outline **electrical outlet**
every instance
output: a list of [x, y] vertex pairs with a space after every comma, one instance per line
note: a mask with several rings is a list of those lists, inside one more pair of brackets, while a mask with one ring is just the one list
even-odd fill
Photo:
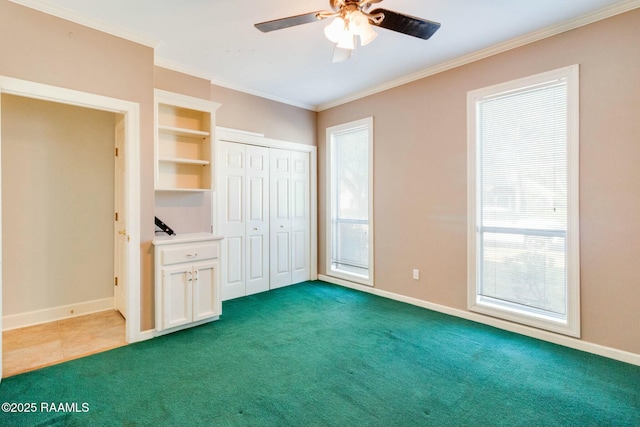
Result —
[[413, 269], [413, 279], [415, 280], [419, 280], [419, 269]]

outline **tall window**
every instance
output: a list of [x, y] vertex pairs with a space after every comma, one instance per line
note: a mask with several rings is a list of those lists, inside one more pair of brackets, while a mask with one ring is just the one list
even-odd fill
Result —
[[328, 190], [327, 263], [327, 275], [373, 286], [373, 243], [372, 214], [372, 170], [373, 148], [373, 117], [332, 127], [327, 129]]
[[578, 65], [474, 91], [468, 93], [469, 145], [469, 231], [468, 235], [469, 309], [478, 312], [573, 336], [579, 336], [578, 150]]

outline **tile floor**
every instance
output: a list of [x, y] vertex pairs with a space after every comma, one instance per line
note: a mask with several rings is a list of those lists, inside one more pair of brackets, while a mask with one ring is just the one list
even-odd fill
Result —
[[118, 311], [111, 310], [101, 312], [3, 332], [2, 337], [3, 341], [2, 376], [6, 377], [99, 352], [125, 345], [125, 321]]

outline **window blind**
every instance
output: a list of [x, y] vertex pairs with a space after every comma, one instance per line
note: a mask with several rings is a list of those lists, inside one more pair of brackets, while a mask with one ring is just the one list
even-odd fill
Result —
[[369, 132], [367, 127], [357, 127], [333, 135], [332, 141], [334, 189], [332, 193], [334, 210], [332, 217], [333, 227], [333, 261], [337, 268], [356, 269], [355, 272], [367, 275], [365, 271], [369, 265], [368, 235], [369, 229], [369, 196], [369, 167], [368, 163], [369, 155]]
[[483, 98], [477, 103], [478, 161], [477, 194], [479, 204], [477, 214], [480, 279], [479, 295], [543, 313], [547, 315], [562, 317], [566, 314], [566, 291], [567, 170], [567, 79], [557, 79], [545, 83]]

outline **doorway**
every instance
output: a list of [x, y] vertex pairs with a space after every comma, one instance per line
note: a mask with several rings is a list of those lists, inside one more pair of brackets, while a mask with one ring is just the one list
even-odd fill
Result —
[[[121, 203], [118, 214], [122, 222], [109, 238], [113, 245], [110, 256], [117, 253], [118, 267], [112, 263], [109, 267], [113, 273], [119, 269], [118, 284], [123, 290], [120, 303], [127, 306], [126, 341], [130, 343], [140, 340], [140, 272], [139, 223], [139, 177], [136, 172], [138, 168], [133, 166], [139, 164], [139, 107], [136, 103], [15, 79], [0, 76], [0, 98], [4, 94], [49, 101], [63, 105], [68, 105], [113, 113], [113, 125], [120, 124], [120, 141], [125, 147], [119, 147], [121, 158], [120, 182], [115, 176], [111, 177], [112, 192], [117, 185]], [[74, 241], [73, 230], [67, 230], [58, 237]], [[118, 250], [115, 236], [120, 235], [125, 243]], [[111, 299], [113, 308], [115, 293], [115, 283], [111, 282], [112, 295]], [[113, 210], [110, 214], [110, 220], [113, 228], [113, 214]], [[2, 257], [0, 257], [0, 275], [2, 272]], [[67, 271], [76, 271], [72, 264]], [[103, 299], [99, 298], [94, 301], [99, 305]], [[80, 237], [74, 240], [88, 243]], [[119, 197], [114, 194], [111, 203]], [[23, 280], [29, 280], [27, 271]], [[54, 244], [50, 251], [57, 250]], [[4, 235], [0, 227], [0, 238]], [[2, 282], [0, 278], [0, 292], [2, 289]], [[126, 223], [126, 228], [119, 227]], [[96, 244], [89, 239], [89, 244]], [[5, 197], [4, 202], [9, 203]]]

